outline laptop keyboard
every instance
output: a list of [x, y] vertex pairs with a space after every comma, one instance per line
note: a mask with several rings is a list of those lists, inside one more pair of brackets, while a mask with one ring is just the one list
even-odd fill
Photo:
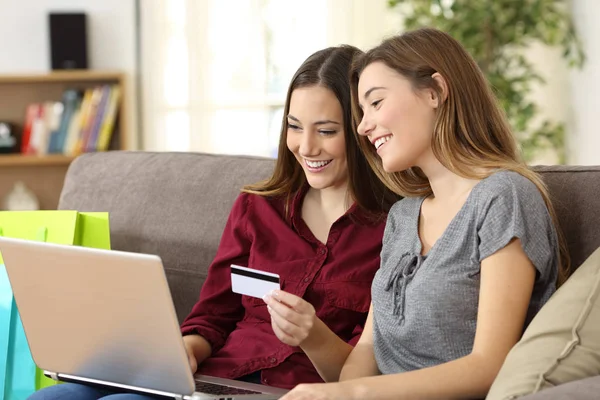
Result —
[[217, 384], [201, 381], [195, 381], [196, 385], [196, 391], [202, 393], [217, 395], [230, 395], [253, 394], [260, 394], [263, 392], [260, 392], [244, 389], [223, 385]]

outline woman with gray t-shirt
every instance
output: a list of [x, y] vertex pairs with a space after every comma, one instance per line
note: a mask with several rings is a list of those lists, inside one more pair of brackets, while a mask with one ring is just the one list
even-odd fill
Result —
[[426, 399], [481, 398], [485, 397], [506, 356], [532, 318], [549, 298], [568, 269], [564, 241], [556, 228], [556, 217], [542, 180], [520, 160], [515, 140], [480, 69], [463, 47], [446, 33], [432, 29], [421, 29], [388, 39], [358, 60], [351, 76], [359, 142], [372, 167], [387, 185], [405, 197], [391, 208], [384, 234], [380, 268], [372, 284], [372, 305], [362, 337], [344, 364], [339, 383], [298, 386], [283, 399]]

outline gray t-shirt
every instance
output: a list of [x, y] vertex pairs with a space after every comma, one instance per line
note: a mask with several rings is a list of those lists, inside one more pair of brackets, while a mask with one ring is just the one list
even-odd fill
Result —
[[558, 242], [552, 219], [536, 186], [526, 178], [514, 172], [500, 171], [479, 182], [472, 190], [463, 206], [426, 256], [421, 256], [421, 244], [418, 233], [420, 210], [424, 197], [405, 198], [394, 205], [389, 213], [384, 235], [381, 256], [381, 267], [374, 278], [372, 290], [375, 359], [382, 374], [405, 372], [437, 365], [468, 355], [472, 350], [476, 328], [479, 294], [481, 261], [504, 247], [514, 238], [519, 238], [525, 252], [537, 270], [536, 279], [526, 320], [526, 326], [554, 291], [558, 270]]

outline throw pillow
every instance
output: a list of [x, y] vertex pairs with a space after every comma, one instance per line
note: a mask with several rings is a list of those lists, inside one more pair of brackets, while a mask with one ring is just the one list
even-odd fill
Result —
[[558, 290], [542, 308], [529, 325], [520, 341], [511, 349], [485, 400], [507, 400], [533, 393], [565, 383], [593, 376], [600, 375], [600, 247], [592, 254]]

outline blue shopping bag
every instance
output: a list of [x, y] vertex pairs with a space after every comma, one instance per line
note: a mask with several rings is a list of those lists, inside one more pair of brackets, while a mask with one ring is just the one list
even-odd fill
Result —
[[36, 365], [32, 359], [13, 295], [4, 264], [0, 264], [0, 379], [0, 398], [7, 400], [23, 400], [36, 390], [36, 380], [31, 377], [36, 375]]
[[[108, 213], [82, 213], [75, 211], [0, 211], [0, 236], [97, 248], [110, 249], [110, 234]], [[44, 376], [42, 371], [37, 367], [32, 358], [5, 267], [0, 254], [0, 400], [24, 400], [37, 390], [57, 383]]]

